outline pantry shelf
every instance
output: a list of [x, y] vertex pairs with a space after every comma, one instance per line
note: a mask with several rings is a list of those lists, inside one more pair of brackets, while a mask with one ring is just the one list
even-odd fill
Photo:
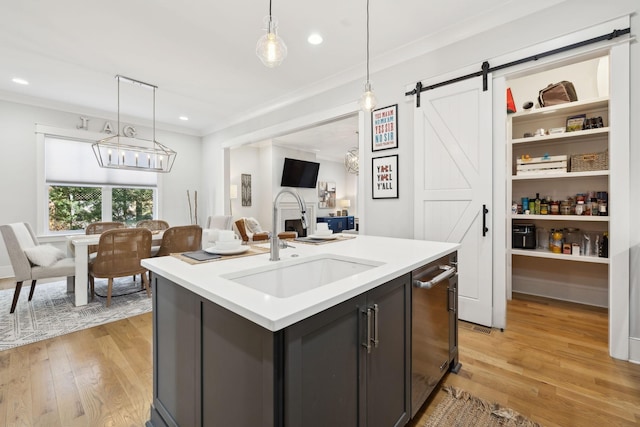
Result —
[[607, 258], [592, 256], [573, 255], [567, 254], [559, 254], [551, 252], [547, 250], [525, 249], [511, 249], [511, 255], [532, 257], [552, 259], [569, 261], [602, 264], [609, 264], [609, 259]]
[[535, 220], [558, 221], [569, 221], [598, 222], [609, 222], [609, 216], [572, 215], [540, 215], [512, 214], [511, 217], [514, 220]]
[[596, 170], [598, 171], [574, 172], [541, 174], [521, 175], [515, 175], [511, 177], [513, 181], [522, 180], [554, 179], [571, 179], [588, 177], [603, 176], [609, 176], [609, 170]]
[[533, 143], [554, 142], [569, 142], [570, 140], [579, 138], [584, 140], [586, 138], [604, 135], [609, 133], [609, 127], [608, 127], [576, 131], [529, 137], [512, 139], [511, 144]]
[[588, 112], [593, 110], [608, 109], [609, 97], [601, 97], [599, 98], [582, 100], [553, 106], [531, 109], [518, 112], [510, 115], [511, 119], [516, 119], [521, 122], [525, 122], [529, 120], [536, 120], [545, 115], [556, 116], [566, 116], [571, 114]]

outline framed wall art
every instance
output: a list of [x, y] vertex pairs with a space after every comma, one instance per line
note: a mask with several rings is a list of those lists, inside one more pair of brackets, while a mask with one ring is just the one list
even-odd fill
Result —
[[378, 109], [372, 111], [372, 151], [375, 151], [398, 148], [397, 110], [397, 104], [395, 104], [390, 106]]
[[336, 186], [335, 182], [318, 181], [318, 195], [319, 201], [318, 208], [332, 208], [336, 207]]
[[242, 206], [252, 206], [251, 181], [251, 174], [241, 174], [241, 196]]
[[398, 155], [389, 156], [374, 158], [372, 160], [372, 189], [373, 199], [398, 198]]

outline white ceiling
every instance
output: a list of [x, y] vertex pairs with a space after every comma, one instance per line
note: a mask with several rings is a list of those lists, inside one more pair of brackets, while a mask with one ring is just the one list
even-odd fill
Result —
[[[279, 33], [288, 46], [289, 55], [279, 68], [265, 68], [255, 54], [255, 44], [263, 33], [263, 19], [270, 9], [268, 0], [207, 1], [203, 0], [113, 0], [106, 2], [91, 0], [2, 0], [0, 19], [0, 98], [38, 104], [85, 114], [116, 113], [117, 88], [114, 76], [119, 74], [158, 86], [156, 101], [156, 122], [200, 136], [336, 84], [365, 80], [365, 0], [325, 0], [321, 1], [273, 0], [272, 14], [279, 22]], [[392, 1], [370, 0], [370, 29], [371, 73], [439, 46], [469, 37], [474, 34], [561, 2], [557, 0], [522, 1], [518, 0], [398, 0]], [[123, 116], [151, 119], [152, 98], [149, 91], [122, 83], [121, 88], [121, 112]], [[307, 36], [314, 31], [321, 33], [325, 42], [317, 47], [307, 44]], [[17, 76], [31, 83], [25, 87], [11, 82]], [[300, 139], [309, 139], [308, 133], [319, 133], [320, 129], [296, 136]], [[359, 98], [359, 85], [354, 85], [354, 99]], [[354, 130], [348, 129], [345, 138], [349, 141]], [[180, 121], [178, 116], [189, 116], [189, 121]], [[323, 144], [337, 139], [324, 137]]]

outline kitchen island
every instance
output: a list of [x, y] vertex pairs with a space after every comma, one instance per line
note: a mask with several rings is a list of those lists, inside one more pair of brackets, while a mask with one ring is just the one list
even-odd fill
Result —
[[269, 262], [269, 254], [241, 257], [192, 265], [173, 256], [144, 260], [142, 265], [153, 272], [154, 328], [154, 397], [148, 426], [198, 426], [221, 425], [246, 426], [297, 426], [330, 425], [389, 426], [406, 424], [410, 413], [411, 271], [457, 250], [456, 244], [367, 236], [361, 236], [317, 245], [292, 242], [293, 248], [280, 250], [281, 261]]

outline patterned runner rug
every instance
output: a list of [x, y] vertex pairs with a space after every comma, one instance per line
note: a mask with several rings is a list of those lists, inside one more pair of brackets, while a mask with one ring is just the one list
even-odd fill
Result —
[[14, 314], [9, 313], [13, 296], [14, 289], [0, 290], [0, 351], [88, 328], [144, 313], [152, 311], [152, 301], [141, 287], [139, 275], [135, 283], [132, 277], [116, 279], [113, 288], [113, 293], [110, 307], [106, 307], [107, 279], [96, 279], [95, 285], [96, 297], [85, 306], [75, 307], [73, 293], [68, 294], [66, 290], [66, 281], [47, 283], [38, 283], [32, 301], [28, 301], [30, 286], [24, 285]]
[[540, 427], [540, 424], [534, 422], [512, 410], [495, 403], [490, 403], [474, 396], [463, 390], [450, 386], [446, 385], [442, 388], [448, 394], [438, 405], [434, 411], [423, 425], [423, 427], [449, 426], [464, 427], [474, 427], [478, 426], [489, 427], [509, 426], [512, 427]]

